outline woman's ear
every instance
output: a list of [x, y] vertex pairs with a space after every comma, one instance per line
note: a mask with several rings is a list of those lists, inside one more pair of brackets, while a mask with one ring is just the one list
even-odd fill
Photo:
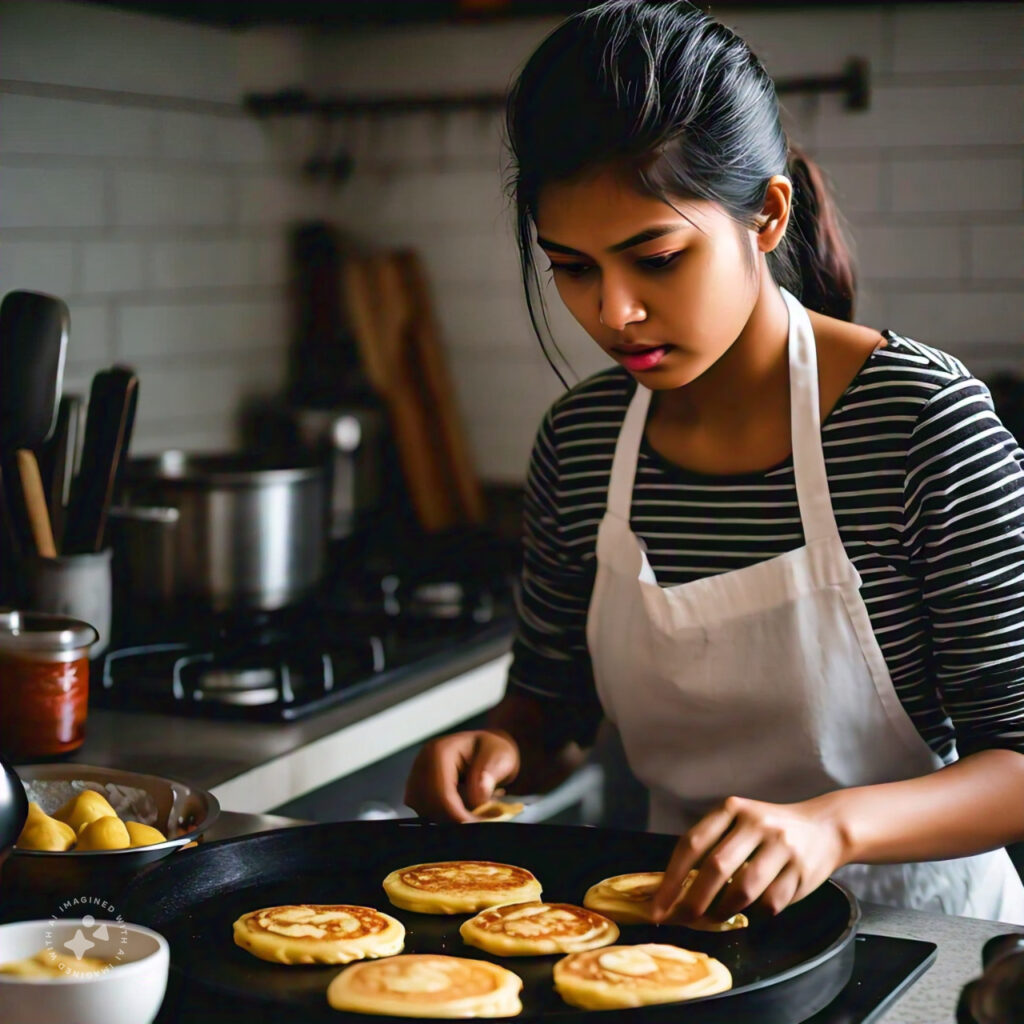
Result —
[[756, 221], [756, 237], [758, 250], [765, 253], [772, 251], [777, 247], [783, 237], [790, 217], [793, 189], [790, 179], [782, 175], [775, 175], [769, 181], [762, 210]]

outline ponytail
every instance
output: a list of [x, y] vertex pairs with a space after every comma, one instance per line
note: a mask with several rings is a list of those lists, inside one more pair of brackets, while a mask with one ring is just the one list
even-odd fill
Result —
[[821, 169], [796, 146], [791, 145], [787, 166], [794, 188], [793, 208], [787, 234], [791, 236], [790, 253], [800, 284], [800, 297], [803, 305], [824, 315], [852, 322], [856, 282], [854, 263], [843, 233], [840, 215]]

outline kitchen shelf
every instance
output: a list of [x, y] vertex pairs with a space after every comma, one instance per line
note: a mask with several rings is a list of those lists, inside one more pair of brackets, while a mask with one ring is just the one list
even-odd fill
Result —
[[[421, 112], [450, 112], [468, 110], [486, 111], [504, 109], [507, 94], [500, 92], [424, 95], [317, 96], [303, 90], [291, 89], [270, 93], [249, 93], [243, 100], [246, 111], [259, 118], [313, 115], [325, 120], [335, 120], [363, 116], [390, 116]], [[803, 93], [808, 94], [837, 93], [843, 96], [846, 110], [868, 110], [870, 97], [868, 60], [851, 57], [840, 73], [802, 76], [776, 80], [776, 89], [779, 94]]]

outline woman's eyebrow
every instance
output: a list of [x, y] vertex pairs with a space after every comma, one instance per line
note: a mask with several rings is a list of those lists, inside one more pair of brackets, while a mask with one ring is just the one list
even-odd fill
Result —
[[[642, 243], [653, 240], [678, 231], [690, 229], [694, 226], [690, 223], [672, 222], [674, 223], [653, 226], [609, 247], [606, 251], [610, 253], [617, 253], [633, 247]], [[537, 240], [538, 246], [546, 251], [574, 256], [586, 255], [579, 251], [544, 238], [538, 235]]]

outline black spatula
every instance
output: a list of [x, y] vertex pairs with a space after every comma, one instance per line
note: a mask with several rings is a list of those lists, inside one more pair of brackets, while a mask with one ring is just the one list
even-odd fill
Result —
[[[7, 294], [0, 305], [0, 465], [7, 487], [0, 486], [7, 510], [6, 523], [24, 518], [22, 488], [29, 487], [33, 517], [45, 516], [45, 497], [35, 491], [39, 472], [27, 474], [21, 488], [16, 486], [11, 468], [18, 449], [31, 453], [21, 457], [22, 465], [35, 460], [35, 451], [53, 431], [62, 382], [70, 319], [67, 304], [54, 296], [28, 291], [14, 291]], [[5, 545], [12, 560], [20, 545], [17, 535], [11, 536], [9, 527]], [[33, 537], [51, 532], [47, 521], [33, 523]]]

